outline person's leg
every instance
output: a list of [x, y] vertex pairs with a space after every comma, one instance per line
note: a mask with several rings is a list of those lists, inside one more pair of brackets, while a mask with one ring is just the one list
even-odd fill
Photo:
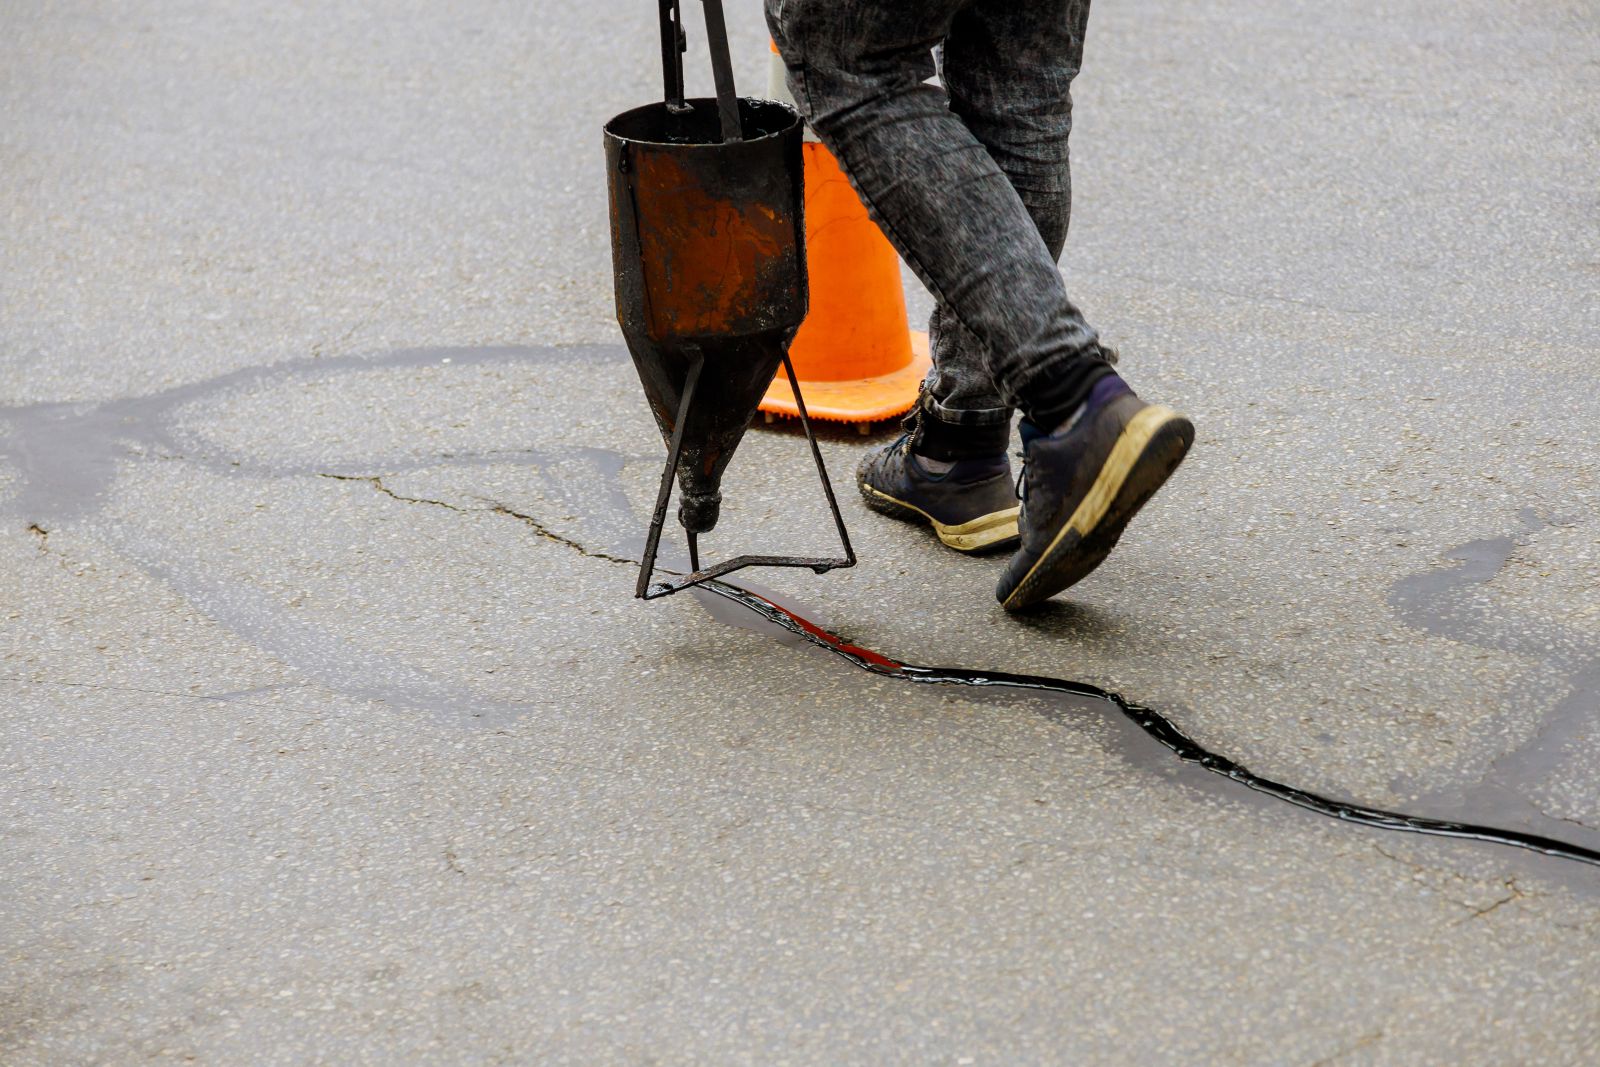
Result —
[[1039, 0], [1025, 5], [1006, 0], [972, 0], [954, 18], [942, 51], [942, 74], [951, 110], [986, 148], [1025, 206], [1053, 262], [1060, 257], [1066, 239], [1071, 209], [1069, 138], [1072, 126], [1071, 85], [1081, 68], [1090, 0]]
[[[839, 160], [889, 239], [941, 303], [983, 345], [994, 385], [1005, 402], [1021, 407], [1027, 466], [1019, 528], [1021, 543], [995, 590], [1006, 610], [1025, 610], [1073, 584], [1100, 564], [1132, 518], [1181, 461], [1193, 440], [1193, 425], [1171, 408], [1143, 403], [1110, 369], [1095, 333], [1067, 298], [1047, 237], [990, 149], [952, 108], [973, 105], [973, 124], [982, 127], [984, 94], [1005, 100], [1012, 61], [1031, 78], [1055, 79], [1063, 102], [1071, 77], [1042, 52], [1034, 58], [1029, 40], [998, 40], [995, 27], [1008, 25], [1005, 11], [986, 12], [983, 0], [767, 0], [768, 20], [802, 113]], [[1047, 103], [1014, 118], [1024, 133], [995, 149], [1014, 152], [1021, 171], [1048, 159], [1052, 108]], [[1009, 13], [1059, 48], [1061, 27], [1070, 35], [1079, 0], [1039, 0]], [[960, 54], [962, 104], [923, 82], [932, 74], [931, 48], [942, 41]], [[1039, 207], [1065, 191], [1048, 186], [1049, 166], [1023, 174], [1043, 184], [1029, 192]], [[1007, 106], [1021, 113], [1027, 105], [1013, 98]], [[902, 445], [893, 455], [914, 461]]]
[[[921, 84], [935, 72], [931, 52], [943, 39], [962, 0], [819, 3], [814, 0], [767, 0], [768, 23], [785, 58], [794, 99], [825, 144], [831, 130], [867, 122], [879, 131], [871, 141], [891, 157], [903, 155], [910, 145], [938, 154], [982, 150], [948, 110], [941, 89]], [[952, 315], [932, 329], [935, 365], [899, 440], [862, 457], [856, 480], [866, 505], [882, 513], [930, 526], [944, 544], [961, 551], [976, 551], [1016, 542], [1019, 506], [1007, 453], [1012, 411], [996, 393], [979, 344], [960, 346], [971, 359], [950, 358], [959, 323]], [[896, 204], [915, 193], [906, 188], [884, 192], [882, 185], [919, 180], [913, 171], [879, 167], [865, 185], [857, 166], [834, 140], [830, 145], [878, 221], [894, 241], [894, 228], [878, 204], [887, 199], [902, 229], [910, 225]], [[946, 419], [935, 411], [934, 390], [961, 408]], [[809, 75], [795, 66], [797, 53], [812, 56], [818, 65]], [[903, 122], [927, 125], [919, 135], [894, 128]], [[913, 264], [921, 259], [898, 241], [897, 248]], [[920, 258], [947, 259], [937, 247]], [[937, 237], [936, 231], [918, 232], [922, 238]]]
[[1008, 455], [1012, 411], [996, 393], [980, 345], [950, 317], [942, 318], [936, 309], [929, 329], [934, 363], [897, 441], [864, 454], [856, 470], [856, 482], [864, 500], [871, 509], [911, 522], [930, 525], [943, 544], [967, 553], [1016, 543], [1020, 508]]
[[[1041, 26], [1037, 13], [1005, 0], [969, 0], [969, 5], [954, 15], [940, 51], [947, 104], [991, 155], [1020, 196], [1052, 259], [1060, 257], [1071, 207], [1067, 141], [1071, 123], [1070, 83], [1080, 67], [1087, 2], [1067, 9], [1065, 18], [1047, 18]], [[1012, 541], [1019, 510], [1007, 457], [1012, 410], [994, 382], [989, 351], [946, 304], [937, 301], [928, 324], [933, 363], [908, 428], [912, 436], [864, 457], [856, 476], [865, 501], [877, 510], [915, 521], [930, 520], [944, 542], [968, 549]], [[978, 546], [967, 530], [981, 525], [992, 540]]]
[[[973, 0], [954, 16], [940, 55], [940, 69], [950, 109], [987, 150], [1022, 200], [1052, 259], [1059, 259], [1067, 234], [1071, 205], [1068, 141], [1071, 129], [1071, 83], [1081, 68], [1089, 0], [1020, 5], [1008, 0]], [[990, 353], [944, 304], [936, 304], [930, 320], [930, 340], [935, 364], [927, 380], [929, 417], [976, 427], [1011, 418], [990, 371]]]
[[943, 303], [936, 302], [929, 321], [929, 341], [932, 365], [924, 381], [916, 412], [920, 450], [947, 459], [998, 455], [1004, 453], [1009, 445], [1013, 410], [1000, 393], [989, 368], [989, 352]]
[[[1007, 405], [1019, 407], [1038, 424], [1055, 426], [1076, 408], [1106, 368], [1096, 334], [1067, 297], [1053, 253], [1016, 188], [989, 150], [948, 104], [944, 91], [925, 82], [934, 72], [932, 50], [949, 36], [968, 4], [946, 0], [767, 0], [768, 23], [786, 65], [793, 95], [813, 129], [838, 158], [887, 236], [939, 301], [984, 349], [994, 387]], [[1038, 0], [1020, 7], [1048, 39], [1062, 43], [1049, 25], [1067, 22], [1069, 0]]]

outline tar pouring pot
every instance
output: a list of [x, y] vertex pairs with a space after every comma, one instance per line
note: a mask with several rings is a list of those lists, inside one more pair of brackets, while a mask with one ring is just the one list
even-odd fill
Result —
[[[618, 321], [668, 452], [635, 595], [651, 599], [749, 565], [807, 567], [819, 572], [856, 562], [786, 352], [807, 311], [800, 116], [787, 104], [735, 96], [720, 0], [703, 0], [717, 97], [683, 99], [681, 0], [659, 0], [666, 99], [618, 114], [604, 128]], [[788, 370], [800, 416], [845, 553], [843, 559], [742, 555], [702, 568], [698, 558], [698, 535], [714, 528], [720, 514], [720, 478], [780, 365]], [[682, 489], [677, 518], [687, 533], [692, 573], [652, 584], [655, 561], [674, 479]]]

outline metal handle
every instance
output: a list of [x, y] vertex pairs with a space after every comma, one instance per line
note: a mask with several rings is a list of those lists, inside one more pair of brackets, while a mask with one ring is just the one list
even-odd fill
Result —
[[[723, 143], [742, 141], [742, 127], [732, 69], [724, 15], [721, 0], [703, 0], [708, 44], [715, 86]], [[681, 0], [659, 0], [659, 12], [665, 100], [668, 111], [678, 113], [691, 110], [684, 97], [683, 55], [687, 47], [687, 37], [682, 25]]]
[[664, 97], [668, 111], [679, 112], [689, 110], [684, 101], [684, 88], [682, 55], [687, 46], [687, 39], [681, 23], [680, 0], [659, 0], [661, 47], [664, 81]]
[[703, 0], [709, 49], [717, 97], [723, 139], [725, 143], [742, 141], [742, 130], [729, 53], [729, 48], [721, 0]]

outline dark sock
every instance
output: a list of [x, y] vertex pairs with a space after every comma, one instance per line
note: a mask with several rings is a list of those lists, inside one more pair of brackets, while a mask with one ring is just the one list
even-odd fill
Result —
[[1091, 392], [1098, 383], [1116, 374], [1111, 365], [1102, 359], [1085, 356], [1073, 362], [1065, 373], [1057, 376], [1034, 392], [1033, 401], [1025, 408], [1028, 419], [1036, 426], [1058, 427], [1074, 414], [1089, 397]]
[[1025, 448], [1033, 440], [1041, 436], [1057, 434], [1069, 429], [1083, 413], [1091, 407], [1103, 405], [1121, 394], [1131, 392], [1131, 387], [1112, 371], [1099, 379], [1089, 391], [1085, 399], [1061, 419], [1057, 421], [1049, 431], [1043, 430], [1030, 419], [1024, 418], [1019, 425], [1019, 431]]

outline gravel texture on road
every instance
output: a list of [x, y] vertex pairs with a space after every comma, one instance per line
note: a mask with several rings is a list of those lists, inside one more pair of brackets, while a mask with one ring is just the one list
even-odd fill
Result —
[[[664, 453], [613, 320], [600, 123], [659, 92], [653, 10], [619, 3], [313, 5], [157, 4], [16, 6], [0, 17], [0, 692], [0, 1059], [9, 1064], [199, 1062], [1595, 1063], [1600, 1057], [1600, 871], [1512, 849], [1361, 829], [1290, 808], [1184, 766], [1103, 706], [906, 685], [729, 620], [692, 597], [633, 601], [634, 567]], [[1076, 98], [1074, 226], [1062, 270], [1137, 388], [1195, 418], [1195, 451], [1102, 569], [1041, 613], [1012, 619], [992, 599], [1000, 559], [956, 557], [923, 532], [866, 511], [849, 488], [856, 460], [890, 435], [821, 434], [861, 562], [851, 571], [749, 577], [847, 638], [901, 660], [1082, 679], [1159, 709], [1198, 741], [1272, 778], [1373, 806], [1490, 822], [1600, 847], [1600, 191], [1600, 28], [1583, 4], [1134, 0], [1096, 9]], [[801, 435], [782, 423], [749, 433], [725, 480], [724, 518], [703, 551], [832, 552], [831, 528]], [[740, 83], [765, 86], [766, 37], [753, 3], [728, 12]]]

